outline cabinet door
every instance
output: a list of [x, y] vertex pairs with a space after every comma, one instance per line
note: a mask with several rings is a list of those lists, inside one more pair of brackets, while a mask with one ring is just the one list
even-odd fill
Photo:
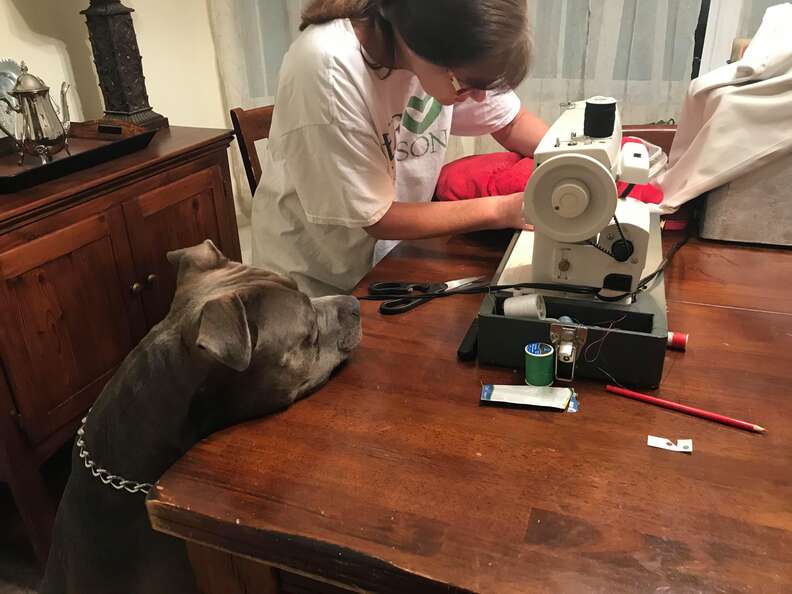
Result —
[[227, 195], [220, 166], [212, 166], [143, 194], [124, 203], [123, 206], [134, 259], [139, 278], [144, 285], [143, 298], [147, 322], [152, 326], [164, 318], [168, 311], [175, 291], [176, 272], [166, 258], [168, 251], [195, 245], [209, 238], [228, 256], [235, 259], [239, 252], [239, 242], [233, 212], [233, 202], [231, 196]]
[[92, 214], [80, 219], [57, 216], [48, 223], [66, 218], [63, 225], [40, 236], [34, 224], [28, 234], [33, 239], [0, 253], [0, 351], [24, 428], [32, 442], [36, 444], [58, 429], [81, 415], [90, 407], [117, 366], [145, 332], [141, 301], [129, 292], [134, 273], [121, 209], [117, 207], [103, 213]]

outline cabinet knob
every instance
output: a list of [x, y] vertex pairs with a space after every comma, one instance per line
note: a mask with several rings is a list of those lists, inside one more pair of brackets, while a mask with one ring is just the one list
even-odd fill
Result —
[[132, 293], [132, 294], [137, 295], [141, 294], [144, 288], [142, 284], [138, 282], [136, 282], [131, 285], [130, 289]]
[[150, 285], [154, 284], [157, 281], [158, 277], [156, 274], [149, 274], [146, 279], [146, 283]]

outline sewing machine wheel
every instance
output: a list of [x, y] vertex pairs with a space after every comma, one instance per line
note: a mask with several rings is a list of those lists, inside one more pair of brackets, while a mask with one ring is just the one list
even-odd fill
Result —
[[610, 223], [617, 205], [617, 193], [614, 179], [610, 171], [594, 158], [580, 154], [563, 154], [552, 157], [536, 168], [525, 191], [524, 212], [527, 221], [533, 224], [537, 231], [559, 242], [575, 242], [584, 241], [594, 237]]

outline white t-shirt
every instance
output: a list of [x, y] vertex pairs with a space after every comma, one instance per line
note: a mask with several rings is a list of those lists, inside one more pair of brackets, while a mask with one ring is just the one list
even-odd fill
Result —
[[402, 202], [428, 202], [432, 199], [450, 135], [475, 136], [496, 132], [512, 122], [521, 105], [514, 93], [490, 94], [484, 102], [469, 101], [448, 108], [426, 94], [415, 75], [399, 69], [383, 80], [364, 61], [358, 39], [348, 19], [340, 19], [304, 30], [287, 52], [282, 65], [270, 137], [262, 156], [262, 176], [253, 201], [252, 230], [253, 263], [292, 278], [308, 295], [315, 296], [349, 292], [395, 242], [378, 242], [363, 229], [378, 222], [395, 200]]

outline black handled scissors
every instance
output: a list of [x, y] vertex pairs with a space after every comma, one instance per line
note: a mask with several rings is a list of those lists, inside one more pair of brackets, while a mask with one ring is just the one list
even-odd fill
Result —
[[397, 298], [392, 300], [384, 301], [379, 308], [380, 313], [387, 315], [394, 315], [407, 312], [428, 301], [426, 296], [445, 292], [465, 287], [481, 281], [486, 277], [480, 276], [447, 281], [442, 283], [377, 282], [368, 286], [369, 294], [373, 296], [392, 296]]

